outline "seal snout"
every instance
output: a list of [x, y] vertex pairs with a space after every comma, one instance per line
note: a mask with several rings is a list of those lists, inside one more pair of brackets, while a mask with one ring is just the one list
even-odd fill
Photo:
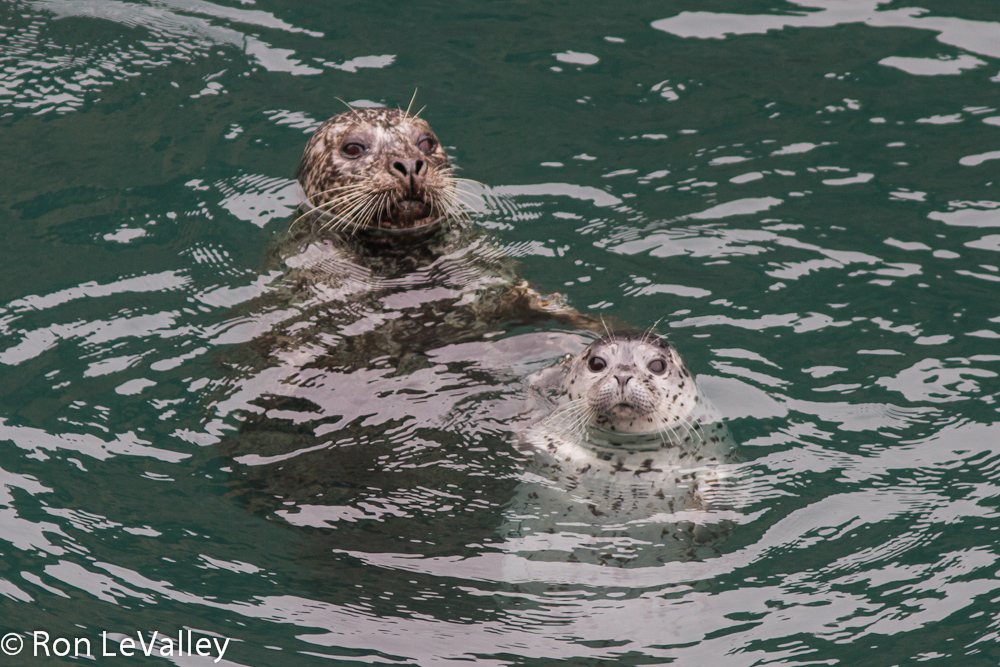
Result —
[[411, 158], [407, 159], [399, 158], [392, 162], [392, 171], [402, 183], [405, 189], [408, 187], [407, 195], [411, 198], [418, 198], [418, 193], [422, 193], [424, 189], [424, 177], [426, 173], [426, 164], [424, 160], [420, 158]]
[[638, 369], [631, 365], [619, 364], [598, 381], [590, 395], [591, 406], [598, 415], [643, 415], [655, 409], [656, 400], [649, 390], [638, 378]]
[[634, 380], [634, 373], [633, 369], [628, 369], [615, 373], [615, 379], [617, 380], [619, 388], [623, 395], [623, 396], [630, 381]]
[[612, 376], [616, 384], [617, 394], [616, 399], [610, 408], [631, 410], [633, 411], [638, 408], [635, 384], [635, 369], [630, 367], [626, 368], [620, 366], [613, 372]]

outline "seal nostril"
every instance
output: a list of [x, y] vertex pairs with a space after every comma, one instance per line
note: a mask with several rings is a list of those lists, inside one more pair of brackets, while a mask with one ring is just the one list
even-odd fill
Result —
[[404, 177], [408, 175], [407, 167], [405, 163], [397, 160], [392, 165], [394, 169], [400, 173]]
[[414, 175], [421, 175], [423, 171], [425, 163], [422, 159], [416, 159], [413, 171]]

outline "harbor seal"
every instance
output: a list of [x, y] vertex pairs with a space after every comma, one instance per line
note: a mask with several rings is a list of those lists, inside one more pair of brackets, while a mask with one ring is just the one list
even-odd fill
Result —
[[[434, 351], [464, 343], [475, 343], [523, 325], [562, 325], [576, 330], [599, 328], [598, 321], [569, 307], [560, 294], [541, 295], [519, 275], [515, 258], [489, 233], [471, 221], [470, 208], [487, 187], [454, 176], [454, 168], [427, 122], [406, 110], [354, 108], [323, 123], [306, 143], [297, 174], [307, 198], [286, 231], [277, 238], [257, 297], [244, 303], [235, 319], [247, 344], [233, 350], [227, 360], [239, 372], [232, 378], [225, 410], [242, 416], [242, 429], [280, 430], [291, 422], [297, 431], [319, 430], [321, 422], [350, 415], [357, 398], [344, 390], [353, 374], [374, 373], [406, 377], [435, 366]], [[373, 412], [386, 408], [385, 419], [413, 420], [412, 407], [398, 415], [399, 400], [363, 402]], [[323, 439], [345, 436], [326, 424]], [[392, 396], [398, 384], [393, 382], [378, 396]]]
[[570, 551], [575, 561], [591, 557], [601, 564], [662, 561], [669, 552], [672, 558], [692, 557], [701, 546], [715, 544], [731, 527], [719, 518], [727, 508], [727, 464], [735, 462], [735, 445], [718, 411], [698, 389], [677, 351], [664, 339], [649, 332], [609, 334], [591, 343], [581, 352], [531, 378], [538, 391], [556, 396], [557, 409], [528, 430], [523, 439], [531, 456], [503, 529], [512, 551], [537, 557], [541, 554]]
[[549, 320], [592, 329], [597, 322], [568, 307], [560, 294], [541, 295], [518, 275], [516, 263], [491, 236], [470, 222], [470, 208], [486, 188], [472, 180], [456, 178], [451, 162], [429, 124], [417, 115], [391, 108], [353, 108], [322, 123], [305, 145], [297, 174], [306, 198], [288, 232], [280, 237], [271, 257], [279, 276], [253, 307], [263, 306], [276, 314], [255, 319], [263, 324], [257, 347], [267, 357], [296, 348], [306, 354], [289, 357], [302, 367], [318, 354], [337, 359], [327, 365], [340, 369], [366, 367], [372, 359], [390, 357], [404, 366], [436, 346], [478, 338], [508, 326]]

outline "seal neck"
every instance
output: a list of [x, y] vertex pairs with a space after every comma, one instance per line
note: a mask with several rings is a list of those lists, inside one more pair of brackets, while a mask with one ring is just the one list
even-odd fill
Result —
[[402, 228], [368, 226], [353, 228], [348, 230], [336, 229], [330, 224], [333, 219], [329, 214], [317, 211], [303, 213], [292, 223], [289, 235], [294, 238], [323, 238], [334, 239], [337, 243], [351, 248], [360, 254], [384, 257], [407, 255], [424, 246], [429, 246], [445, 235], [453, 226], [452, 220], [446, 216], [437, 216], [417, 226]]
[[624, 433], [602, 429], [594, 426], [588, 426], [584, 434], [584, 440], [588, 448], [602, 453], [613, 452], [640, 452], [655, 451], [680, 447], [684, 440], [683, 433], [675, 428], [667, 429], [646, 433]]
[[450, 221], [442, 216], [420, 226], [408, 228], [393, 228], [363, 227], [348, 231], [336, 231], [329, 235], [340, 238], [362, 249], [370, 248], [381, 254], [398, 249], [400, 253], [404, 253], [414, 246], [420, 245], [436, 239], [450, 228]]

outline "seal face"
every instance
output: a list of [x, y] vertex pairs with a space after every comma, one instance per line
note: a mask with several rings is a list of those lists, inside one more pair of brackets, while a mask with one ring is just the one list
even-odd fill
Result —
[[581, 472], [585, 469], [612, 476], [622, 472], [647, 473], [653, 468], [666, 469], [723, 460], [733, 451], [732, 443], [717, 411], [701, 394], [676, 350], [662, 338], [648, 333], [623, 333], [608, 335], [589, 344], [582, 352], [546, 372], [550, 386], [561, 373], [560, 389], [565, 397], [561, 405], [533, 429], [529, 441], [564, 462], [576, 462]]
[[354, 232], [360, 229], [409, 230], [436, 227], [450, 217], [464, 214], [457, 182], [447, 155], [427, 122], [415, 115], [393, 108], [353, 108], [324, 122], [313, 134], [306, 146], [296, 175], [307, 196], [307, 213], [320, 214], [324, 228]]
[[626, 333], [595, 341], [573, 360], [564, 384], [568, 397], [579, 406], [588, 426], [612, 432], [626, 434], [649, 434], [676, 427], [684, 423], [699, 400], [698, 394], [690, 375], [675, 349], [663, 339], [651, 335]]

